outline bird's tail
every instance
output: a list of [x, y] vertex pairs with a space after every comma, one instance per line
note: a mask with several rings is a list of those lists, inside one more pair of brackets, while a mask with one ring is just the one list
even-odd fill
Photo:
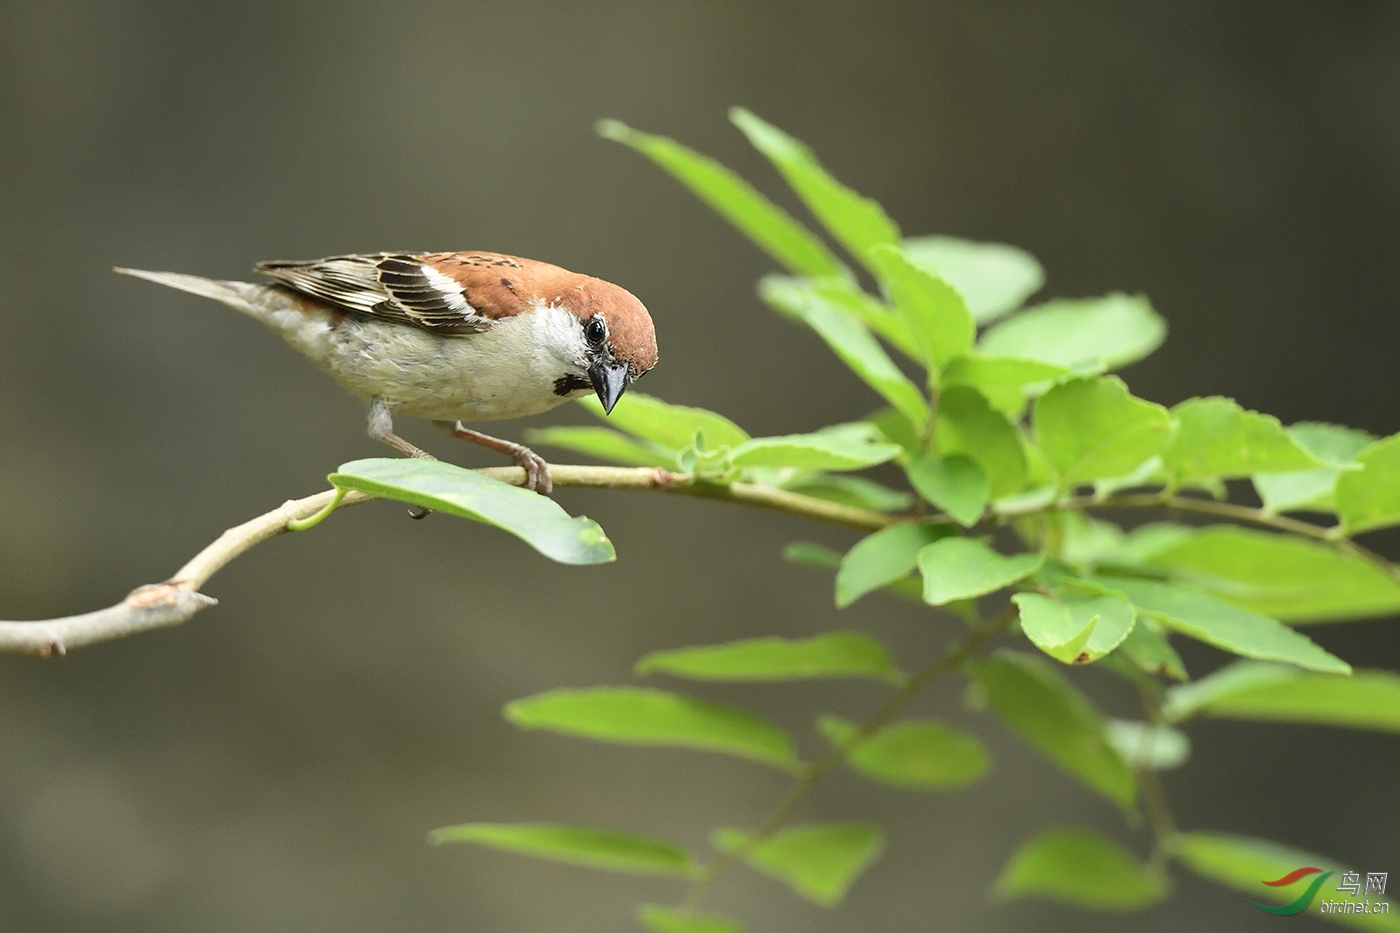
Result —
[[260, 320], [265, 319], [267, 311], [267, 300], [272, 289], [266, 286], [243, 282], [215, 280], [197, 276], [170, 272], [150, 271], [116, 267], [115, 272], [140, 278], [213, 299]]

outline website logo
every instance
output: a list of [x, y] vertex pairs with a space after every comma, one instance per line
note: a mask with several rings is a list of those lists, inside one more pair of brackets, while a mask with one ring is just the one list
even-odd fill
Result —
[[[1277, 879], [1262, 881], [1264, 885], [1277, 888], [1287, 887], [1305, 878], [1311, 878], [1306, 888], [1291, 902], [1280, 905], [1263, 904], [1247, 899], [1248, 903], [1265, 912], [1280, 916], [1293, 916], [1301, 913], [1311, 906], [1325, 881], [1337, 872], [1304, 865]], [[1389, 913], [1391, 903], [1384, 900], [1361, 899], [1363, 888], [1360, 872], [1342, 872], [1335, 893], [1349, 895], [1349, 899], [1323, 899], [1317, 912], [1325, 914], [1344, 914]], [[1384, 897], [1388, 876], [1387, 872], [1368, 872], [1365, 877], [1364, 894]]]
[[1265, 905], [1251, 900], [1247, 901], [1260, 910], [1276, 915], [1287, 916], [1299, 914], [1309, 907], [1324, 881], [1335, 872], [1323, 872], [1320, 868], [1306, 866], [1294, 870], [1276, 880], [1261, 882], [1270, 887], [1282, 887], [1287, 886], [1304, 877], [1311, 875], [1317, 875], [1299, 897], [1293, 901], [1283, 905]]

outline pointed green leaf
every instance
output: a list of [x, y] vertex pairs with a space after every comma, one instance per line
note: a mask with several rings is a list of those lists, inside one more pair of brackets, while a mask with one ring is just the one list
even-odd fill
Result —
[[915, 456], [923, 451], [924, 445], [921, 437], [922, 427], [916, 427], [907, 416], [893, 408], [883, 408], [866, 416], [865, 421], [877, 428], [886, 439], [901, 446], [909, 456]]
[[792, 771], [799, 766], [788, 736], [772, 724], [745, 711], [657, 690], [629, 687], [599, 687], [580, 689], [558, 689], [514, 701], [505, 707], [506, 719], [524, 729], [541, 729], [568, 735], [623, 744], [684, 747], [733, 754]]
[[839, 607], [845, 607], [869, 592], [891, 584], [908, 576], [916, 568], [920, 549], [954, 533], [950, 526], [921, 523], [900, 523], [875, 532], [854, 545], [841, 561], [836, 580], [836, 602]]
[[1181, 581], [1232, 604], [1287, 622], [1322, 622], [1391, 615], [1400, 610], [1400, 583], [1396, 576], [1355, 555], [1292, 535], [1282, 535], [1222, 525], [1183, 535], [1177, 544], [1159, 549], [1142, 563], [1146, 566], [1173, 571]]
[[867, 677], [896, 682], [902, 678], [884, 645], [871, 637], [857, 632], [843, 631], [802, 639], [771, 637], [754, 638], [717, 645], [654, 652], [643, 657], [635, 666], [637, 674], [664, 673], [699, 680], [735, 681], [776, 681], [825, 677]]
[[777, 276], [766, 276], [759, 283], [760, 298], [780, 312], [804, 322], [817, 332], [839, 358], [858, 376], [914, 424], [922, 425], [929, 419], [928, 405], [919, 390], [898, 368], [879, 344], [856, 318], [843, 308], [823, 299], [798, 280]]
[[449, 463], [413, 458], [356, 460], [342, 465], [328, 480], [339, 489], [356, 490], [374, 496], [393, 499], [492, 525], [515, 535], [542, 554], [558, 562], [575, 565], [605, 563], [616, 559], [613, 546], [597, 523], [585, 517], [570, 517], [554, 500]]
[[945, 236], [931, 235], [904, 239], [903, 247], [913, 260], [952, 284], [965, 298], [969, 309], [978, 323], [987, 323], [1018, 307], [1044, 284], [1044, 272], [1039, 262], [1030, 254], [1016, 247], [990, 242], [977, 242]]
[[1183, 680], [1188, 678], [1181, 658], [1152, 620], [1140, 616], [1117, 651], [1141, 671]]
[[[756, 846], [744, 860], [754, 869], [786, 883], [800, 895], [822, 906], [833, 906], [841, 901], [849, 887], [864, 869], [877, 858], [883, 847], [883, 833], [877, 825], [860, 823], [796, 826], [781, 831]], [[719, 829], [713, 835], [714, 846], [723, 852], [736, 853], [749, 842], [750, 833], [736, 829]]]
[[1068, 773], [1125, 809], [1131, 807], [1136, 795], [1134, 776], [1126, 761], [1106, 739], [1104, 721], [1086, 698], [1051, 666], [1028, 655], [1002, 650], [992, 657], [971, 663], [974, 678], [999, 718]]
[[1222, 397], [1192, 398], [1171, 409], [1179, 427], [1172, 443], [1162, 454], [1164, 465], [1176, 486], [1208, 479], [1243, 477], [1261, 472], [1309, 469], [1322, 465], [1291, 438], [1276, 418], [1242, 408], [1234, 400]]
[[1037, 896], [1089, 910], [1116, 911], [1140, 910], [1166, 899], [1170, 884], [1162, 872], [1139, 862], [1131, 853], [1092, 830], [1074, 827], [1047, 830], [1025, 844], [1014, 854], [997, 882], [996, 894], [1003, 899]]
[[840, 275], [845, 268], [819, 238], [727, 167], [668, 138], [637, 131], [616, 120], [606, 120], [598, 122], [597, 131], [601, 136], [624, 144], [645, 155], [678, 180], [774, 259], [794, 273], [810, 275]]
[[844, 310], [880, 337], [910, 358], [922, 363], [926, 358], [919, 340], [911, 333], [907, 319], [882, 301], [866, 293], [859, 284], [850, 280], [828, 277], [808, 280], [808, 285], [818, 298]]
[[821, 470], [858, 470], [890, 460], [902, 452], [898, 445], [876, 440], [871, 435], [859, 436], [823, 432], [751, 439], [734, 448], [732, 458], [734, 467], [787, 467]]
[[[1275, 513], [1297, 510], [1336, 511], [1334, 491], [1341, 470], [1334, 466], [1288, 472], [1260, 473], [1251, 479], [1267, 511]], [[1342, 465], [1349, 464], [1360, 451], [1377, 439], [1364, 431], [1331, 424], [1305, 422], [1292, 425], [1285, 430], [1295, 442], [1320, 462]]]
[[1100, 298], [1051, 301], [1015, 315], [996, 325], [983, 335], [980, 345], [986, 355], [1035, 359], [1073, 369], [1116, 369], [1149, 355], [1161, 344], [1166, 334], [1166, 324], [1153, 310], [1145, 297], [1115, 293]]
[[964, 454], [978, 464], [987, 476], [990, 497], [998, 499], [1020, 490], [1026, 480], [1029, 466], [1019, 430], [1003, 413], [993, 408], [979, 390], [966, 386], [952, 386], [941, 392], [936, 429], [937, 449], [943, 455]]
[[1198, 591], [1146, 580], [1115, 577], [1098, 577], [1097, 582], [1127, 598], [1142, 613], [1181, 633], [1243, 656], [1264, 660], [1282, 661], [1308, 669], [1331, 673], [1350, 673], [1350, 665], [1319, 647], [1308, 638], [1272, 619], [1223, 602]]
[[805, 144], [761, 119], [746, 109], [737, 107], [730, 110], [730, 119], [748, 138], [751, 144], [768, 158], [811, 212], [851, 255], [865, 263], [872, 247], [884, 243], [898, 244], [900, 230], [876, 202], [848, 188], [828, 174]]
[[950, 515], [963, 527], [976, 525], [989, 501], [988, 478], [980, 466], [974, 461], [960, 454], [937, 458], [925, 454], [911, 461], [905, 470], [912, 485], [926, 500]]
[[920, 351], [920, 360], [931, 370], [936, 371], [972, 347], [975, 336], [976, 326], [963, 298], [951, 285], [928, 269], [917, 264], [897, 246], [881, 245], [871, 250], [870, 261]]
[[924, 580], [924, 601], [932, 605], [943, 605], [949, 602], [984, 595], [1006, 587], [1036, 571], [1045, 560], [1041, 553], [1024, 553], [1005, 557], [980, 541], [963, 537], [950, 537], [925, 546], [918, 554], [918, 565]]
[[606, 418], [612, 425], [643, 439], [654, 442], [669, 450], [679, 451], [690, 445], [697, 431], [702, 431], [708, 447], [713, 450], [723, 446], [736, 447], [750, 437], [745, 431], [723, 416], [705, 409], [671, 404], [635, 391], [628, 391], [617, 403], [610, 415], [605, 414], [599, 401], [592, 395], [579, 399], [579, 403], [601, 418]]
[[984, 392], [996, 391], [1004, 387], [1016, 388], [1060, 379], [1070, 374], [1070, 370], [1065, 367], [1033, 359], [1012, 357], [992, 357], [975, 354], [969, 354], [955, 359], [942, 371], [941, 378], [943, 386], [964, 385], [976, 388]]
[[1163, 713], [1174, 722], [1200, 713], [1224, 718], [1317, 724], [1400, 732], [1400, 675], [1384, 670], [1358, 670], [1349, 677], [1304, 672], [1292, 667], [1258, 662], [1237, 662], [1199, 681], [1171, 689]]
[[[1300, 867], [1316, 867], [1325, 872], [1339, 873], [1345, 869], [1335, 860], [1261, 839], [1219, 833], [1193, 832], [1178, 835], [1174, 841], [1173, 852], [1178, 861], [1201, 876], [1240, 891], [1257, 906], [1294, 903], [1303, 898], [1298, 911], [1364, 930], [1394, 933], [1400, 930], [1400, 905], [1386, 898], [1368, 895], [1366, 899], [1377, 905], [1386, 904], [1385, 911], [1363, 914], [1319, 913], [1315, 897], [1306, 897], [1307, 890], [1318, 893], [1313, 884], [1320, 876], [1316, 874], [1307, 875], [1287, 886], [1266, 886], [1265, 882], [1282, 879]], [[1327, 895], [1333, 900], [1342, 900], [1336, 889], [1336, 874], [1327, 881]]]
[[1355, 462], [1362, 466], [1362, 470], [1342, 473], [1338, 478], [1336, 486], [1336, 498], [1338, 515], [1347, 534], [1354, 534], [1371, 529], [1400, 524], [1400, 433], [1371, 444], [1356, 455]]
[[[988, 757], [982, 743], [975, 738], [955, 731], [935, 719], [899, 721], [886, 726], [854, 747], [846, 756], [847, 764], [854, 770], [876, 781], [905, 788], [929, 790], [954, 789], [968, 786], [980, 779], [988, 769]], [[835, 716], [822, 716], [818, 723], [819, 730], [836, 748], [844, 747], [857, 735], [858, 726]]]
[[786, 547], [783, 555], [785, 560], [794, 563], [803, 564], [824, 569], [836, 569], [840, 567], [842, 555], [823, 545], [812, 542], [794, 542]]
[[802, 474], [780, 484], [781, 488], [804, 495], [854, 507], [883, 512], [896, 512], [908, 509], [913, 503], [913, 496], [908, 493], [887, 487], [861, 476], [819, 473], [815, 474]]
[[1067, 489], [1092, 480], [1119, 476], [1127, 473], [1164, 449], [1171, 441], [1172, 420], [1164, 407], [1131, 396], [1123, 382], [1116, 377], [1088, 377], [1074, 380], [1055, 386], [1037, 400], [1033, 415], [1034, 430], [1038, 444], [1059, 474], [1061, 489]]
[[1034, 593], [1019, 593], [1012, 597], [1018, 608], [1022, 630], [1035, 645], [1055, 659], [1067, 664], [1090, 663], [1114, 650], [1125, 640], [1134, 626], [1136, 612], [1131, 604], [1116, 597], [1069, 597], [1054, 599]]
[[637, 910], [637, 921], [653, 933], [742, 933], [743, 928], [741, 924], [726, 916], [713, 913], [698, 913], [685, 908], [642, 903]]
[[645, 441], [638, 440], [608, 428], [594, 427], [549, 427], [526, 430], [526, 441], [533, 446], [553, 446], [605, 460], [632, 466], [652, 466], [676, 469], [676, 453]]
[[434, 830], [429, 837], [433, 844], [452, 842], [471, 842], [504, 851], [610, 871], [649, 875], [692, 876], [697, 868], [690, 855], [683, 849], [663, 840], [605, 829], [557, 824], [533, 823], [513, 824], [491, 823], [470, 823]]
[[1106, 738], [1135, 769], [1168, 770], [1177, 768], [1189, 759], [1191, 748], [1189, 739], [1184, 733], [1164, 725], [1154, 725], [1143, 722], [1111, 719], [1106, 722]]
[[1287, 679], [1286, 672], [1298, 670], [1290, 666], [1268, 662], [1238, 660], [1203, 678], [1171, 688], [1167, 693], [1163, 707], [1163, 716], [1167, 722], [1180, 722], [1201, 713], [1219, 698], [1261, 685], [1270, 685]]

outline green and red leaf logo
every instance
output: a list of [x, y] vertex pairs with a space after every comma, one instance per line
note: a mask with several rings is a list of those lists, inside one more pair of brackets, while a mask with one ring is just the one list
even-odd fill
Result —
[[1249, 900], [1250, 904], [1261, 910], [1275, 915], [1288, 916], [1299, 914], [1310, 906], [1320, 887], [1334, 872], [1330, 871], [1323, 872], [1321, 868], [1306, 866], [1293, 870], [1280, 878], [1262, 883], [1272, 887], [1283, 887], [1289, 885], [1302, 878], [1311, 875], [1316, 875], [1300, 896], [1290, 903], [1275, 906], [1262, 904]]

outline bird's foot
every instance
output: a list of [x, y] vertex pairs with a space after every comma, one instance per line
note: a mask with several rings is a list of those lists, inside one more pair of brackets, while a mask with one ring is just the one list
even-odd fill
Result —
[[526, 475], [525, 487], [539, 494], [549, 496], [552, 491], [552, 478], [549, 465], [545, 460], [525, 445], [491, 436], [465, 427], [462, 422], [436, 421], [435, 425], [456, 437], [488, 448], [511, 457], [515, 464], [523, 468]]

